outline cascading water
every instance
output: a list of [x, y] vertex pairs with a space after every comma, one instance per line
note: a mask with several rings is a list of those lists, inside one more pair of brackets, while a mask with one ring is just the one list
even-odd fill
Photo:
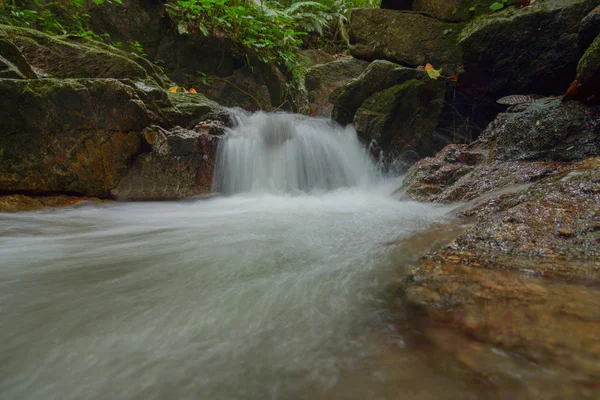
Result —
[[250, 192], [292, 193], [322, 191], [365, 184], [373, 181], [375, 174], [375, 166], [367, 153], [357, 139], [356, 131], [350, 126], [343, 128], [328, 120], [281, 113], [276, 114], [257, 113], [250, 115], [244, 115], [239, 118], [237, 127], [230, 131], [225, 139], [221, 142], [218, 150], [214, 186], [216, 192], [227, 194]]
[[0, 397], [4, 400], [155, 399], [259, 400], [268, 399], [392, 399], [459, 398], [466, 390], [452, 377], [434, 369], [406, 341], [396, 296], [389, 297], [388, 284], [397, 281], [405, 255], [391, 246], [443, 217], [448, 209], [391, 198], [398, 181], [376, 179], [375, 166], [358, 142], [355, 131], [321, 120], [291, 115], [261, 113], [241, 117], [241, 124], [230, 132], [219, 150], [215, 187], [221, 193], [237, 195], [178, 202], [111, 203], [16, 214], [0, 214]]

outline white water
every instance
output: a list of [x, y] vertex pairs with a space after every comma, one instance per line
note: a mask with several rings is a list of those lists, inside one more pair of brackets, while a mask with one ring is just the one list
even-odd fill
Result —
[[309, 192], [317, 190], [331, 190], [337, 188], [364, 185], [372, 181], [375, 175], [375, 165], [358, 142], [356, 131], [350, 126], [344, 128], [328, 120], [312, 118], [298, 115], [256, 113], [251, 115], [241, 115], [238, 126], [232, 130], [220, 145], [217, 156], [215, 179], [215, 191], [226, 194], [249, 192], [264, 192], [287, 193]]
[[[385, 289], [399, 279], [404, 257], [387, 244], [423, 229], [447, 213], [444, 208], [392, 199], [389, 195], [398, 185], [390, 181], [318, 193], [294, 195], [256, 193], [186, 202], [121, 203], [17, 214], [0, 214], [0, 398], [7, 399], [359, 399], [436, 398], [451, 393], [452, 382], [438, 376], [437, 389], [429, 385], [434, 376], [411, 354], [403, 356], [404, 338], [398, 330], [393, 297]], [[243, 172], [244, 160], [233, 169], [254, 183], [245, 187], [239, 176], [222, 179], [225, 193], [248, 189], [297, 191], [356, 184], [368, 173], [359, 170], [359, 147], [339, 156], [346, 167], [332, 166], [339, 173], [335, 179], [322, 177], [312, 180], [289, 180], [291, 171], [268, 180], [262, 166]], [[325, 145], [332, 138], [322, 139], [322, 155], [337, 151]], [[332, 136], [348, 147], [354, 138], [338, 138], [339, 128]], [[320, 122], [308, 121], [314, 135]], [[395, 351], [393, 363], [386, 363], [392, 347]], [[245, 154], [246, 150], [234, 147], [227, 152]], [[268, 150], [260, 149], [255, 155], [270, 157]], [[272, 165], [285, 165], [276, 155]], [[288, 147], [303, 148], [302, 140]]]

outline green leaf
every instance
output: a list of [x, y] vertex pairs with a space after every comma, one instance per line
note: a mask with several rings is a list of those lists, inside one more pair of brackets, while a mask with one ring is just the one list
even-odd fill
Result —
[[199, 26], [202, 32], [205, 36], [208, 36], [209, 34], [209, 32], [206, 26], [201, 23], [200, 24]]
[[504, 4], [502, 3], [494, 2], [491, 6], [490, 4], [490, 9], [493, 11], [497, 11], [504, 8]]

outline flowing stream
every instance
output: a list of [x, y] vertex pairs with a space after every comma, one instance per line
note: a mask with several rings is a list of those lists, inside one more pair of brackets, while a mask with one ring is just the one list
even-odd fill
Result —
[[224, 196], [176, 202], [112, 203], [25, 213], [0, 215], [0, 389], [1, 399], [389, 399], [462, 398], [466, 391], [450, 377], [436, 371], [406, 343], [411, 321], [404, 320], [401, 306], [387, 289], [399, 280], [407, 259], [391, 242], [399, 242], [444, 217], [449, 209], [395, 199], [391, 195], [399, 180], [377, 178], [375, 168], [358, 143], [354, 130], [338, 128], [325, 121], [287, 115], [258, 114], [241, 118], [240, 124], [221, 145], [215, 186]]

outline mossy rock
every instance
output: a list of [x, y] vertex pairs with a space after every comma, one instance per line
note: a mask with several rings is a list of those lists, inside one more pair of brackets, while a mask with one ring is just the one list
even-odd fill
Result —
[[148, 150], [142, 131], [151, 124], [159, 124], [165, 127], [193, 124], [208, 118], [226, 118], [223, 109], [203, 96], [181, 93], [173, 94], [139, 81], [108, 79], [43, 79], [29, 80], [0, 79], [0, 119], [5, 122], [0, 126], [0, 192], [39, 194], [58, 193], [110, 198], [118, 184], [130, 170], [135, 159]]
[[354, 57], [371, 61], [378, 59], [388, 60], [409, 67], [416, 67], [430, 62], [436, 69], [443, 68], [448, 75], [454, 75], [462, 71], [460, 52], [458, 45], [458, 36], [463, 26], [463, 23], [449, 23], [417, 13], [373, 8], [374, 9], [356, 9], [352, 11], [350, 26], [351, 30], [351, 53]]
[[360, 106], [367, 98], [380, 91], [412, 79], [424, 78], [424, 73], [420, 72], [415, 69], [404, 67], [392, 62], [383, 60], [376, 60], [369, 64], [362, 74], [355, 78], [351, 79], [332, 91], [329, 97], [329, 101], [333, 106], [331, 117], [337, 122], [344, 125], [352, 122], [357, 111]]
[[32, 69], [17, 47], [6, 37], [6, 33], [0, 30], [0, 62], [3, 66], [0, 66], [0, 78], [27, 79], [33, 79], [37, 78], [37, 74]]
[[594, 41], [589, 47], [579, 62], [577, 69], [577, 75], [576, 79], [578, 84], [581, 85], [580, 89], [582, 97], [587, 97], [592, 95], [596, 95], [596, 101], [600, 103], [600, 35], [598, 35]]
[[589, 47], [596, 37], [596, 36], [600, 35], [600, 5], [596, 7], [581, 21], [578, 32], [578, 43], [581, 50], [585, 51]]
[[441, 81], [413, 79], [377, 93], [367, 99], [358, 110], [354, 119], [354, 123], [360, 138], [367, 144], [375, 140], [386, 156], [388, 161], [398, 159], [410, 162], [417, 161], [408, 154], [427, 155], [432, 151], [435, 131], [443, 105], [443, 101], [445, 90], [445, 83]]
[[550, 95], [563, 93], [575, 77], [576, 66], [582, 54], [577, 44], [579, 24], [583, 17], [598, 4], [596, 0], [547, 0], [535, 2], [531, 7], [520, 9], [512, 7], [497, 13], [478, 17], [465, 27], [460, 36], [460, 47], [462, 51], [465, 71], [464, 81], [484, 92], [500, 97], [505, 95], [534, 93]]
[[28, 64], [42, 76], [60, 78], [79, 78], [154, 79], [158, 84], [165, 86], [169, 80], [160, 73], [158, 68], [147, 60], [133, 54], [129, 54], [99, 42], [73, 35], [59, 36], [51, 36], [35, 30], [4, 25], [0, 25], [0, 29], [22, 53]]

